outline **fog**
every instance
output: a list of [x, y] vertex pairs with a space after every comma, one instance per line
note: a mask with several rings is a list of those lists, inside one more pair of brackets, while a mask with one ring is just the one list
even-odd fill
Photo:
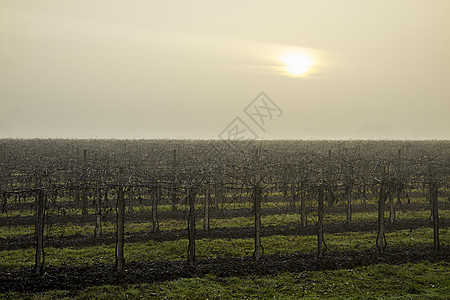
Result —
[[[222, 138], [221, 134], [237, 117], [261, 139], [450, 139], [450, 32], [450, 1], [399, 0], [395, 1], [145, 1], [14, 1], [0, 1], [0, 138], [197, 138], [201, 139]], [[302, 51], [315, 62], [304, 75], [297, 77], [288, 73], [281, 62], [285, 51]], [[244, 110], [262, 91], [278, 109], [273, 115], [265, 114], [263, 127]]]

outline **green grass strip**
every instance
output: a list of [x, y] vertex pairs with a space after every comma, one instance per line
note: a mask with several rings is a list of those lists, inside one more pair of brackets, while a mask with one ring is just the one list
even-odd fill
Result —
[[123, 286], [108, 285], [89, 287], [81, 291], [55, 290], [37, 294], [16, 293], [0, 294], [0, 298], [7, 299], [27, 298], [36, 299], [131, 299], [298, 299], [302, 297], [306, 299], [432, 299], [447, 299], [450, 294], [450, 269], [447, 262], [430, 263], [425, 261], [420, 263], [410, 263], [399, 266], [384, 264], [340, 270], [308, 271], [297, 273], [284, 273], [273, 276], [227, 277], [222, 278], [211, 275], [200, 278], [184, 278], [172, 281], [158, 283]]
[[[45, 249], [45, 264], [54, 266], [65, 265], [91, 265], [95, 263], [114, 263], [115, 246], [113, 244], [87, 247], [68, 247], [63, 249], [50, 247]], [[133, 261], [179, 260], [187, 258], [187, 247], [188, 241], [184, 239], [173, 241], [159, 242], [151, 241], [125, 244], [125, 261]], [[247, 239], [204, 239], [196, 241], [196, 258], [237, 257], [253, 255], [254, 240], [249, 238]], [[298, 252], [307, 253], [316, 251], [317, 241], [316, 236], [281, 236], [277, 235], [261, 238], [265, 256], [278, 253], [286, 254]], [[371, 248], [375, 246], [376, 232], [357, 232], [353, 233], [325, 234], [325, 240], [329, 251], [358, 250]], [[415, 230], [402, 230], [391, 232], [386, 234], [388, 246], [411, 246], [421, 244], [431, 244], [433, 240], [433, 230], [429, 228], [420, 228]], [[0, 269], [14, 269], [24, 267], [31, 267], [34, 263], [34, 249], [28, 249], [0, 251]], [[441, 243], [446, 245], [450, 244], [450, 234], [449, 229], [442, 229], [440, 233]]]

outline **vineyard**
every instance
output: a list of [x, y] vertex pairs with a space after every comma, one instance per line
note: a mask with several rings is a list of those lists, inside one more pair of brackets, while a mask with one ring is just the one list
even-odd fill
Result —
[[347, 269], [384, 263], [398, 264], [428, 261], [450, 261], [450, 141], [191, 141], [169, 140], [0, 140], [0, 293], [21, 292], [40, 292], [58, 289], [74, 291], [91, 286], [163, 282], [175, 279], [213, 275], [220, 277], [277, 274], [288, 272]]

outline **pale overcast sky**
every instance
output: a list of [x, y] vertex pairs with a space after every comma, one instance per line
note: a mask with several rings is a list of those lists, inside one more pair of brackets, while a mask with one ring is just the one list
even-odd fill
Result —
[[[450, 139], [450, 0], [423, 0], [261, 1], [120, 1], [42, 0], [38, 1], [0, 0], [0, 137], [130, 138], [217, 138], [237, 118], [261, 139], [357, 139], [361, 138], [416, 139]], [[260, 127], [243, 111], [263, 90], [276, 106], [271, 119], [264, 117], [264, 126]]]

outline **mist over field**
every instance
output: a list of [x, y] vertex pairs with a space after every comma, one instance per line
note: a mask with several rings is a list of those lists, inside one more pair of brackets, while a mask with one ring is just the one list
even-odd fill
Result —
[[[222, 139], [221, 133], [238, 116], [260, 139], [449, 139], [450, 75], [449, 2], [412, 0], [386, 1], [234, 1], [135, 1], [125, 4], [120, 1], [61, 1], [47, 0], [36, 2], [19, 0], [0, 2], [0, 37], [2, 44], [0, 51], [0, 138], [127, 138]], [[244, 111], [261, 92], [265, 92], [283, 113], [276, 118], [263, 109], [258, 112], [266, 117], [264, 129], [257, 125]]]

